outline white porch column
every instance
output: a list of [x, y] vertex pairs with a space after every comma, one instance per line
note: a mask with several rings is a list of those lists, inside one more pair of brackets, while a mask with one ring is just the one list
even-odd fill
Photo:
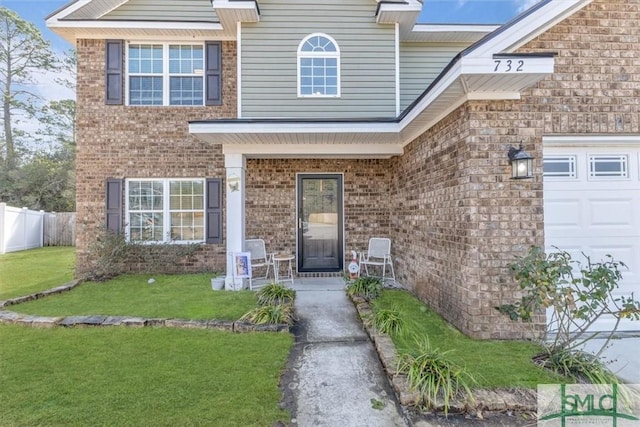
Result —
[[234, 266], [232, 254], [236, 252], [242, 252], [244, 248], [245, 232], [245, 176], [246, 160], [243, 154], [225, 154], [226, 182], [226, 218], [227, 266], [225, 282], [225, 289], [230, 290], [239, 290], [243, 288], [243, 279], [235, 278], [234, 273]]

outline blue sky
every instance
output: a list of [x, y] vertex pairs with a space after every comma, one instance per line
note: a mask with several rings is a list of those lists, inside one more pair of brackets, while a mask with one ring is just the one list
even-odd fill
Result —
[[[498, 24], [506, 22], [510, 19], [540, 0], [424, 0], [423, 11], [418, 21], [422, 23], [464, 23], [487, 24]], [[72, 46], [47, 29], [44, 24], [44, 17], [69, 2], [65, 0], [0, 0], [0, 5], [16, 11], [23, 18], [35, 23], [41, 30], [45, 38], [49, 39], [56, 50], [66, 50]]]

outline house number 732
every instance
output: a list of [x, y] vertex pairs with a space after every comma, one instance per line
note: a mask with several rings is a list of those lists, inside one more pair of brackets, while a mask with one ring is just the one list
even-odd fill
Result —
[[514, 72], [520, 72], [524, 71], [525, 61], [521, 59], [519, 60], [513, 60], [509, 59], [503, 60], [498, 59], [494, 61], [495, 67], [493, 72], [507, 72], [505, 73]]

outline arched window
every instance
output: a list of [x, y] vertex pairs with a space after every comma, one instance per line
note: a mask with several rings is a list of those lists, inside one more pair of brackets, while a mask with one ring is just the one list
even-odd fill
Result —
[[336, 97], [340, 96], [340, 52], [337, 43], [332, 38], [325, 34], [318, 33], [314, 33], [302, 40], [298, 48], [298, 96], [305, 97]]

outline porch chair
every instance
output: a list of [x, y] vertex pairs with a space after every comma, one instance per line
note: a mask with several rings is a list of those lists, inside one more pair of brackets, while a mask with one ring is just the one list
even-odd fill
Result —
[[391, 248], [391, 240], [387, 238], [370, 238], [367, 252], [361, 252], [359, 261], [361, 267], [364, 266], [365, 275], [369, 276], [368, 266], [374, 266], [381, 267], [382, 273], [381, 277], [383, 281], [387, 279], [386, 274], [387, 266], [389, 266], [391, 275], [389, 278], [395, 281], [395, 276], [392, 259], [390, 254]]
[[[265, 276], [260, 278], [266, 280], [269, 276], [269, 271], [274, 267], [273, 256], [275, 254], [267, 253], [265, 243], [263, 239], [247, 239], [245, 242], [245, 250], [251, 254], [251, 276], [249, 279], [249, 286], [250, 290], [253, 290], [253, 269], [265, 267]], [[258, 286], [263, 286], [267, 283], [264, 283]]]

